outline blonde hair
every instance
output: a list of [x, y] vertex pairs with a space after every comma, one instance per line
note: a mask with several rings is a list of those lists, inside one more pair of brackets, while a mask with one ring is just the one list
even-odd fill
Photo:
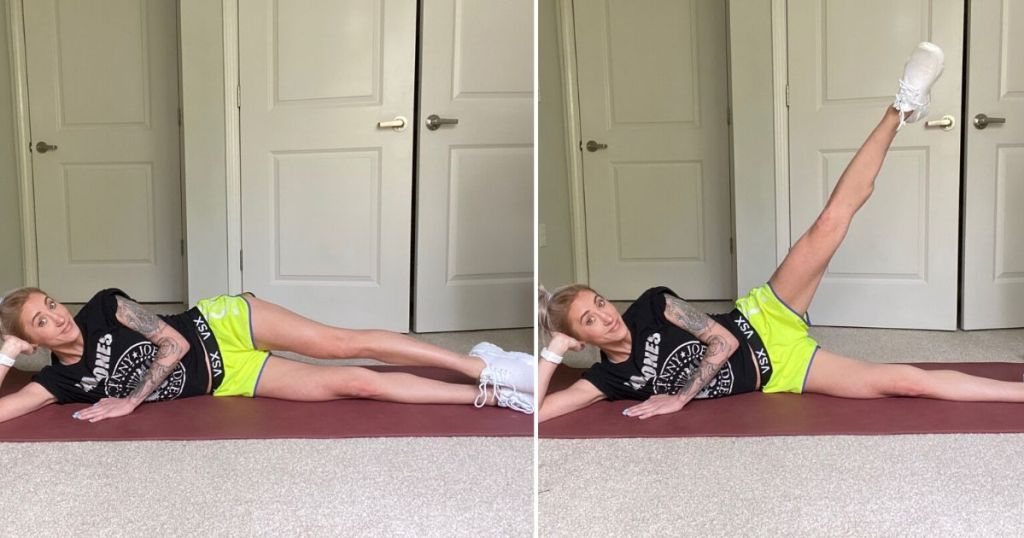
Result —
[[8, 293], [0, 299], [0, 337], [9, 335], [24, 339], [24, 329], [21, 325], [20, 318], [21, 312], [24, 306], [31, 294], [38, 293], [45, 295], [47, 294], [40, 289], [35, 287], [23, 287], [14, 290]]
[[555, 332], [560, 332], [576, 339], [576, 337], [568, 318], [568, 312], [572, 303], [581, 291], [595, 291], [585, 284], [574, 284], [561, 287], [550, 293], [541, 285], [538, 289], [538, 325], [548, 338]]

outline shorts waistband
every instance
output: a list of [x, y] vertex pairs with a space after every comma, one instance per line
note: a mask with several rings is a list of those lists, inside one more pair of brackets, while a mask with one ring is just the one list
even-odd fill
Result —
[[209, 359], [209, 364], [211, 376], [211, 394], [220, 386], [224, 378], [224, 374], [225, 370], [222, 357], [218, 343], [214, 334], [207, 321], [198, 307], [193, 307], [186, 312], [187, 316], [192, 320], [193, 326], [203, 345]]
[[738, 308], [734, 308], [728, 315], [731, 322], [745, 338], [746, 344], [750, 346], [755, 367], [759, 369], [762, 389], [767, 384], [772, 374], [772, 368], [770, 359], [767, 350], [758, 334], [749, 321]]

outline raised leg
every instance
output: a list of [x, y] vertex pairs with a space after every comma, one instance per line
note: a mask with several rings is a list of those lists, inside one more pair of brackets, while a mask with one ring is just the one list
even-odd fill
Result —
[[[298, 401], [324, 401], [348, 398], [359, 398], [406, 403], [473, 404], [478, 395], [477, 386], [450, 383], [419, 377], [411, 374], [379, 372], [365, 368], [349, 366], [319, 366], [293, 361], [272, 355], [264, 368], [255, 392], [256, 396]], [[487, 405], [494, 405], [493, 393], [488, 396]]]
[[486, 364], [478, 357], [460, 354], [393, 332], [377, 330], [355, 330], [333, 327], [311, 320], [272, 303], [253, 297], [246, 297], [252, 309], [251, 316], [256, 346], [261, 349], [293, 352], [316, 358], [326, 359], [371, 358], [392, 364], [434, 366], [457, 371], [477, 380]]
[[842, 174], [825, 207], [807, 232], [796, 242], [769, 281], [773, 289], [780, 299], [801, 315], [805, 313], [811, 302], [830, 261], [844, 239], [854, 215], [867, 200], [873, 191], [875, 180], [899, 125], [899, 112], [888, 106], [882, 119], [857, 152]]
[[908, 365], [867, 363], [819, 349], [815, 356], [804, 387], [805, 392], [816, 393], [849, 398], [878, 398], [895, 396], [918, 397], [961, 401], [1024, 402], [1024, 383], [1002, 381], [974, 376], [951, 370], [925, 370]]

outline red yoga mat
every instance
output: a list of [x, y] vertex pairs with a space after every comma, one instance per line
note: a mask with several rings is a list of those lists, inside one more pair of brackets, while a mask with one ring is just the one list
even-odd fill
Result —
[[[365, 400], [341, 400], [326, 402], [295, 402], [265, 398], [223, 397], [201, 396], [172, 401], [142, 404], [129, 416], [92, 423], [72, 419], [73, 412], [88, 407], [84, 404], [50, 405], [35, 412], [0, 424], [0, 442], [23, 441], [211, 440], [218, 439], [270, 439], [293, 438], [315, 439], [369, 437], [533, 436], [533, 416], [501, 408], [488, 407], [480, 409], [467, 405], [404, 404]], [[445, 381], [467, 383], [471, 381], [455, 372], [427, 367], [378, 367], [390, 371], [402, 371]], [[0, 391], [1, 396], [17, 390], [29, 382], [33, 373], [13, 370], [7, 376]]]
[[[756, 392], [718, 399], [692, 401], [680, 412], [642, 420], [622, 416], [622, 410], [638, 403], [634, 401], [603, 401], [576, 412], [541, 423], [539, 427], [539, 437], [568, 439], [597, 438], [683, 437], [813, 435], [866, 435], [964, 433], [1024, 433], [1024, 403], [953, 402], [919, 398], [889, 398], [866, 400], [847, 399], [813, 394], [767, 394]], [[919, 363], [913, 365], [926, 369], [952, 369], [975, 375], [1008, 381], [1022, 382], [1023, 363]], [[550, 390], [562, 389], [579, 379], [584, 370], [561, 367], [556, 372]]]

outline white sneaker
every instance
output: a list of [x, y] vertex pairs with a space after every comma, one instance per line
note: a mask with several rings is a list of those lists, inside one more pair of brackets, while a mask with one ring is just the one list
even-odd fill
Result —
[[490, 383], [497, 405], [507, 407], [531, 415], [533, 411], [534, 369], [532, 365], [493, 344], [482, 342], [471, 350], [470, 355], [481, 358], [487, 364], [480, 374], [479, 383], [480, 392], [473, 404], [479, 408], [485, 406], [488, 398], [487, 387]]
[[[510, 352], [488, 342], [481, 342], [472, 349], [469, 354], [480, 358], [487, 364], [480, 376], [481, 383], [487, 378], [500, 379], [503, 384], [511, 385], [520, 391], [534, 393], [535, 377], [534, 372], [535, 368], [533, 360], [527, 361], [520, 357], [518, 352]], [[532, 358], [532, 356], [520, 354]]]
[[[922, 41], [912, 53], [906, 62], [903, 76], [899, 81], [899, 88], [894, 102], [892, 106], [900, 112], [900, 122], [898, 130], [906, 123], [915, 122], [926, 116], [930, 102], [930, 90], [932, 86], [942, 73], [944, 68], [944, 55], [940, 47], [932, 43]], [[906, 112], [912, 112], [906, 119], [902, 116]]]

